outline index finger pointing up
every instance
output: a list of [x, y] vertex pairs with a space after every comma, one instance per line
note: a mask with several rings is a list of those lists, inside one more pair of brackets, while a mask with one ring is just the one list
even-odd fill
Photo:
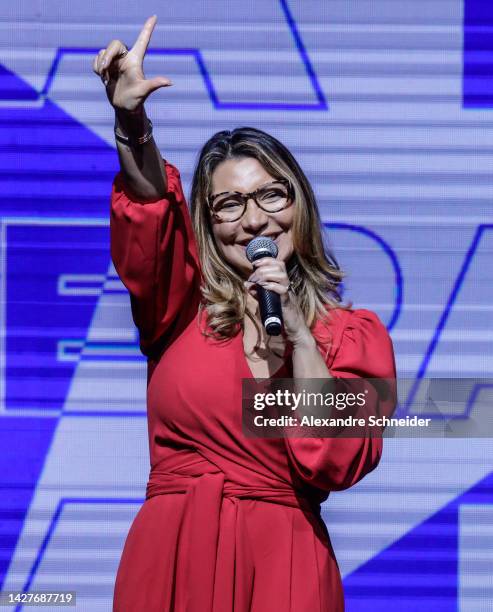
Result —
[[143, 60], [146, 51], [158, 17], [154, 15], [147, 19], [136, 41], [132, 48], [133, 52], [135, 50], [137, 55]]

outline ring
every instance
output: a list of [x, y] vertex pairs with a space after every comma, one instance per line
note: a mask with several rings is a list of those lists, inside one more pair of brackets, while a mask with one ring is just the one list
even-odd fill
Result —
[[125, 49], [125, 50], [120, 53], [119, 53], [117, 57], [120, 58], [121, 58], [125, 57], [128, 53], [128, 48]]

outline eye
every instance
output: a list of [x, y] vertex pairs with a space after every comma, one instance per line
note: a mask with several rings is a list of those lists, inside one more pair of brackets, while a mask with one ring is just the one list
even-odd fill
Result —
[[214, 209], [217, 210], [233, 209], [241, 206], [241, 203], [237, 200], [231, 199], [227, 199], [214, 204]]
[[263, 202], [274, 201], [286, 197], [286, 193], [280, 188], [270, 188], [258, 195]]

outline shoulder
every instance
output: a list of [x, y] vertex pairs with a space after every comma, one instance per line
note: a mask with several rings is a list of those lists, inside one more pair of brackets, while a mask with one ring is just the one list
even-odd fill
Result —
[[345, 331], [358, 328], [370, 330], [373, 329], [380, 331], [387, 329], [376, 313], [367, 309], [358, 309], [338, 307], [334, 308], [327, 307], [326, 312], [326, 316], [317, 320], [313, 328], [314, 332], [322, 337], [325, 333], [331, 335], [333, 342], [344, 334]]
[[344, 321], [340, 316], [338, 320], [343, 326], [345, 331], [358, 328], [362, 329], [379, 331], [386, 330], [386, 327], [377, 314], [373, 311], [367, 309], [361, 308], [359, 309], [353, 309], [345, 310], [346, 315]]
[[387, 373], [394, 360], [392, 343], [387, 328], [376, 313], [368, 309], [336, 308], [329, 308], [325, 319], [317, 321], [313, 331], [318, 343], [326, 347], [326, 360], [329, 367], [348, 367], [351, 363], [355, 365], [362, 362], [369, 363], [374, 360], [381, 363], [385, 362], [384, 369]]

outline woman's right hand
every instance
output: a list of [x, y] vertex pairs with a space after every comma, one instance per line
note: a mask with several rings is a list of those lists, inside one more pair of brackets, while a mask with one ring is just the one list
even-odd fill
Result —
[[140, 109], [148, 96], [157, 89], [173, 85], [167, 77], [157, 77], [150, 79], [145, 78], [143, 70], [143, 60], [153, 31], [158, 18], [155, 15], [147, 19], [133, 47], [125, 54], [127, 50], [125, 45], [119, 40], [113, 40], [105, 49], [101, 49], [93, 61], [93, 71], [100, 76], [106, 88], [106, 93], [110, 103], [116, 110], [133, 111]]

